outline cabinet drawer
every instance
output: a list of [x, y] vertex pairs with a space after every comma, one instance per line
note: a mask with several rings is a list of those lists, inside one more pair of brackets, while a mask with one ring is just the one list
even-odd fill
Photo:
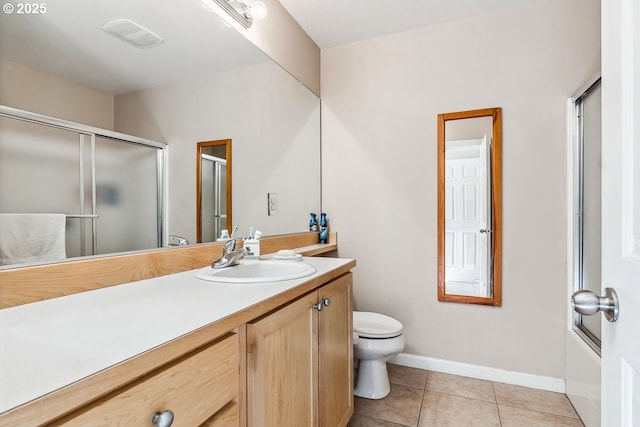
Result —
[[77, 426], [125, 425], [138, 426], [152, 425], [152, 417], [158, 411], [171, 410], [174, 414], [173, 427], [186, 426], [191, 427], [200, 425], [209, 419], [221, 409], [238, 397], [239, 391], [239, 365], [240, 361], [238, 336], [233, 334], [207, 347], [155, 371], [135, 382], [78, 411], [61, 421], [60, 425]]

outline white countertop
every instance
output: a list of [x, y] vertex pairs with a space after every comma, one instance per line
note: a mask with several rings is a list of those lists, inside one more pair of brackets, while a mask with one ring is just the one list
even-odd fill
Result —
[[349, 259], [307, 257], [303, 260], [317, 268], [317, 273], [304, 278], [270, 283], [234, 284], [209, 282], [195, 278], [195, 270], [148, 279], [0, 310], [0, 413], [30, 401], [181, 336], [259, 303], [350, 262]]

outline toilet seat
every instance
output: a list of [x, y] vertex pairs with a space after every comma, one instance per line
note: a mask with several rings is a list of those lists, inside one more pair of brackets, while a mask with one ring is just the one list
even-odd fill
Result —
[[395, 319], [379, 313], [353, 311], [353, 330], [362, 338], [371, 338], [376, 339], [393, 338], [399, 336], [403, 331], [403, 327], [402, 323]]

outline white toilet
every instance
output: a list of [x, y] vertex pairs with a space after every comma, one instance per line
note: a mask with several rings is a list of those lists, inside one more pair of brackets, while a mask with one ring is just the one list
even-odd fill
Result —
[[386, 362], [401, 352], [404, 347], [403, 325], [395, 319], [379, 313], [353, 311], [353, 330], [358, 337], [354, 341], [354, 358], [358, 360], [358, 374], [354, 392], [355, 396], [371, 399], [381, 399], [388, 395], [390, 391]]

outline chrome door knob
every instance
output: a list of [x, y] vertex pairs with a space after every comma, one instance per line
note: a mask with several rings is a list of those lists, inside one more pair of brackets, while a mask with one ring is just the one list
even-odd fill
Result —
[[322, 301], [315, 304], [314, 303], [313, 308], [320, 312], [323, 310], [324, 306], [324, 305], [322, 302]]
[[160, 410], [154, 414], [152, 418], [152, 423], [159, 427], [170, 427], [174, 419], [174, 415], [172, 411], [168, 410], [160, 412]]
[[326, 307], [328, 307], [330, 304], [330, 299], [328, 298], [323, 298], [321, 301], [322, 304]]
[[617, 294], [613, 288], [604, 288], [605, 295], [600, 297], [591, 291], [587, 290], [581, 290], [574, 293], [571, 298], [571, 303], [573, 310], [580, 314], [590, 316], [602, 311], [609, 322], [613, 322], [616, 321], [619, 315], [619, 306]]

